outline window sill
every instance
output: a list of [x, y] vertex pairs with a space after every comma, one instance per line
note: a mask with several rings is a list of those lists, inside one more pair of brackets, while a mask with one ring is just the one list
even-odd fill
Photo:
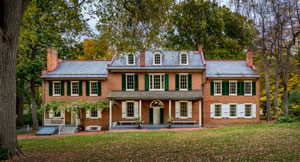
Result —
[[88, 96], [95, 97], [99, 95], [96, 94], [91, 94]]
[[179, 91], [188, 91], [188, 89], [179, 89]]
[[222, 119], [222, 117], [213, 117], [211, 118], [218, 119]]
[[237, 94], [229, 94], [229, 96], [237, 96]]
[[163, 89], [149, 89], [149, 91], [166, 91]]
[[214, 94], [214, 96], [222, 96], [222, 94]]
[[74, 94], [70, 95], [74, 97], [75, 96], [76, 97], [80, 95], [76, 94], [77, 95]]
[[228, 117], [231, 119], [237, 119], [239, 117], [234, 116], [236, 117]]
[[90, 117], [89, 119], [96, 120], [94, 119], [99, 119], [99, 117]]
[[178, 117], [178, 119], [189, 119], [189, 117]]
[[133, 89], [127, 89], [124, 91], [136, 91]]
[[123, 119], [137, 119], [134, 117], [126, 117]]
[[244, 96], [252, 96], [252, 94], [244, 94]]
[[60, 97], [62, 95], [51, 95], [54, 97]]

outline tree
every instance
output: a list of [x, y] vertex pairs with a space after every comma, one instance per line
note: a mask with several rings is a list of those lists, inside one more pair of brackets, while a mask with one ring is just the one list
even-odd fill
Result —
[[30, 0], [17, 0], [19, 1], [2, 0], [0, 3], [0, 85], [1, 89], [0, 96], [0, 147], [5, 147], [10, 150], [11, 155], [15, 155], [21, 152], [18, 146], [16, 135], [16, 115], [15, 117], [16, 111], [16, 60], [18, 41], [19, 31], [23, 14]]

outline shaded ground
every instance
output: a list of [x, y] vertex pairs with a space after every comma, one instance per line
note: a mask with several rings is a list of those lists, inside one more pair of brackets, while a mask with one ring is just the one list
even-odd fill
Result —
[[215, 128], [198, 130], [184, 131], [153, 131], [131, 132], [110, 132], [98, 133], [91, 135], [69, 136], [53, 138], [42, 138], [19, 140], [20, 143], [26, 156], [14, 160], [27, 161], [121, 161], [300, 161], [300, 122], [295, 123], [279, 124], [265, 124], [239, 125], [222, 128]]

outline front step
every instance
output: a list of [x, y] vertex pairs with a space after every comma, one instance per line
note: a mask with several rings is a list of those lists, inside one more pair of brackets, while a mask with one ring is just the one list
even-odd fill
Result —
[[77, 132], [78, 131], [78, 127], [68, 126], [64, 126], [66, 127], [63, 127], [60, 133], [61, 134], [73, 134]]

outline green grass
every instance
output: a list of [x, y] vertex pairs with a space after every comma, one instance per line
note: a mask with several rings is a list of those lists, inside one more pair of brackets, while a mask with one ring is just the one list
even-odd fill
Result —
[[47, 159], [50, 161], [300, 161], [300, 121], [295, 123], [273, 124], [265, 124], [237, 125], [224, 128], [212, 128], [203, 130], [183, 131], [157, 131], [135, 132], [109, 132], [95, 135], [62, 137], [52, 138], [44, 138], [25, 140], [20, 140], [19, 142], [26, 156], [22, 160], [38, 160]]

